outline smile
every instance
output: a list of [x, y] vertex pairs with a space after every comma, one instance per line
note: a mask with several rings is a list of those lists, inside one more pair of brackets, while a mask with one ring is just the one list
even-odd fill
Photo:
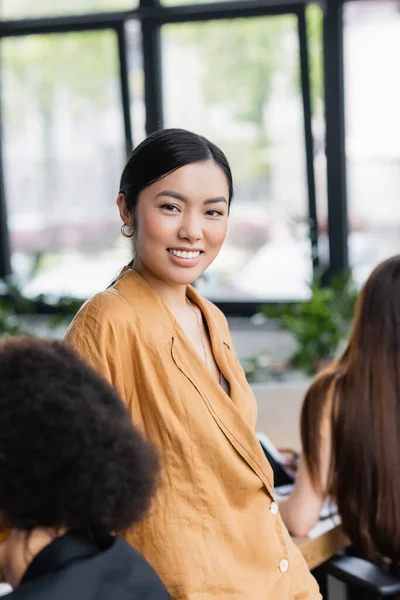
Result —
[[175, 256], [180, 258], [189, 259], [197, 258], [200, 254], [200, 251], [184, 251], [172, 249], [168, 249], [168, 253], [169, 252]]

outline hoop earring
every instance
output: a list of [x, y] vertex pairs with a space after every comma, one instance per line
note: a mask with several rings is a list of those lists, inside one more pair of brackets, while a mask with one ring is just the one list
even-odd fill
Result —
[[0, 544], [6, 541], [8, 538], [11, 532], [11, 529], [7, 529], [9, 528], [0, 531]]
[[131, 238], [134, 236], [134, 232], [132, 229], [130, 234], [128, 234], [126, 233], [125, 228], [127, 224], [125, 222], [121, 227], [121, 233], [123, 237], [127, 238]]

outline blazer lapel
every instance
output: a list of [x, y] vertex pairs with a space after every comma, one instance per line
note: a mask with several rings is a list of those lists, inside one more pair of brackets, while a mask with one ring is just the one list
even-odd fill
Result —
[[[220, 429], [241, 456], [259, 477], [271, 495], [273, 495], [273, 482], [272, 471], [259, 442], [247, 418], [242, 413], [240, 409], [245, 403], [242, 397], [250, 391], [241, 387], [235, 378], [227, 359], [225, 347], [230, 350], [230, 341], [224, 339], [224, 335], [218, 326], [206, 303], [202, 302], [200, 297], [191, 288], [187, 288], [192, 298], [200, 307], [206, 319], [210, 334], [214, 357], [223, 375], [230, 385], [230, 398], [218, 383], [212, 381], [212, 376], [204, 371], [205, 367], [201, 364], [197, 356], [195, 361], [193, 356], [188, 359], [188, 353], [195, 353], [178, 325], [175, 328], [171, 351], [174, 362], [191, 382], [200, 394], [207, 408]], [[205, 378], [210, 385], [214, 383], [215, 393], [205, 393]]]
[[[194, 348], [176, 320], [158, 295], [142, 277], [126, 267], [117, 279], [116, 288], [132, 302], [139, 302], [143, 307], [143, 317], [150, 315], [154, 320], [156, 313], [160, 315], [157, 333], [160, 342], [171, 342], [171, 356], [176, 365], [198, 391], [211, 415], [231, 444], [259, 477], [271, 495], [273, 494], [272, 471], [250, 424], [251, 419], [246, 413], [246, 396], [249, 392], [248, 388], [240, 385], [227, 359], [225, 348], [230, 348], [230, 342], [216, 322], [208, 303], [201, 298], [191, 286], [187, 286], [187, 293], [201, 309], [208, 325], [214, 357], [223, 375], [230, 386], [230, 398], [224, 391], [220, 385], [214, 380], [206, 367], [202, 365]], [[213, 392], [204, 392], [212, 388]]]

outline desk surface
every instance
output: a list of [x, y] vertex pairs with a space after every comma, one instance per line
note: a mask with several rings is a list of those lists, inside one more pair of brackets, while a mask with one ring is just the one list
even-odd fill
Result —
[[343, 531], [343, 530], [341, 525], [333, 525], [332, 528], [319, 536], [315, 538], [310, 538], [306, 537], [300, 538], [292, 538], [302, 553], [310, 569], [311, 570], [317, 567], [331, 558], [335, 554], [343, 549], [351, 543]]

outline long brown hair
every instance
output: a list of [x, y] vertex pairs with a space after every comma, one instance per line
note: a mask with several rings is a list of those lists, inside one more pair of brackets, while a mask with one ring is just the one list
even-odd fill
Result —
[[400, 254], [380, 263], [372, 273], [362, 289], [357, 302], [350, 338], [346, 348], [337, 361], [314, 379], [306, 395], [301, 414], [301, 433], [304, 455], [315, 490], [321, 490], [320, 465], [321, 423], [326, 411], [330, 411], [332, 442], [328, 487], [324, 492], [334, 494], [345, 530], [355, 547], [371, 560], [378, 562], [387, 557], [397, 571], [400, 565], [400, 334]]

